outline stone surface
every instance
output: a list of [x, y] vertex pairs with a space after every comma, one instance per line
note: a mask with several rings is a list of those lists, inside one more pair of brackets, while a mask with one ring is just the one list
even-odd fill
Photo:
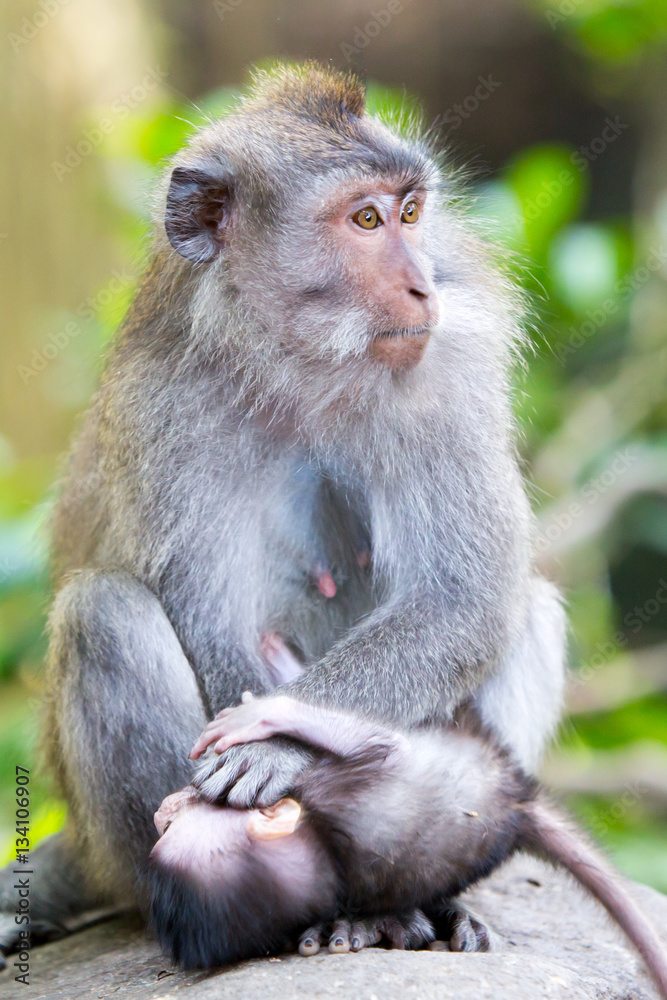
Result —
[[[154, 942], [149, 941], [138, 918], [130, 916], [104, 922], [66, 939], [35, 949], [31, 956], [30, 986], [14, 983], [12, 967], [0, 974], [1, 997], [61, 1000], [175, 1000], [187, 991], [187, 1000], [312, 1000], [335, 998], [339, 1000], [499, 1000], [653, 1000], [657, 996], [637, 958], [597, 904], [591, 901], [565, 876], [531, 859], [518, 858], [467, 896], [467, 901], [499, 935], [499, 950], [490, 954], [452, 954], [448, 952], [393, 952], [380, 949], [339, 956], [323, 953], [308, 959], [293, 955], [257, 960], [209, 973], [175, 973]], [[667, 943], [667, 898], [647, 887], [634, 884], [630, 887]]]

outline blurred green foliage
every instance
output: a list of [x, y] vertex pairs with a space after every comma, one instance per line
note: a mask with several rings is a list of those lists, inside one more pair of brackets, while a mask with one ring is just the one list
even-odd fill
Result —
[[[665, 668], [645, 651], [667, 649], [666, 609], [656, 596], [667, 576], [667, 410], [659, 360], [664, 359], [667, 299], [664, 280], [650, 258], [663, 252], [653, 221], [617, 216], [591, 219], [587, 213], [594, 171], [574, 148], [555, 142], [521, 150], [493, 179], [476, 185], [474, 215], [504, 250], [509, 267], [535, 302], [528, 375], [518, 380], [516, 406], [526, 463], [534, 468], [535, 500], [546, 542], [541, 553], [545, 565], [565, 582], [574, 635], [572, 659], [575, 671], [584, 669], [560, 749], [553, 756], [548, 776], [557, 783], [573, 761], [576, 771], [594, 763], [590, 787], [571, 794], [570, 802], [628, 872], [667, 891], [667, 780], [658, 795], [655, 782], [627, 798], [622, 788], [595, 788], [595, 774], [608, 758], [647, 745], [659, 772], [667, 763], [667, 706]], [[43, 631], [48, 598], [45, 524], [57, 466], [54, 460], [13, 460], [10, 442], [0, 441], [0, 673], [3, 697], [0, 703], [0, 814], [7, 819], [0, 843], [10, 845], [14, 763], [34, 765], [34, 742], [39, 729], [38, 690], [45, 644]], [[146, 242], [150, 224], [145, 210], [137, 207], [137, 190], [147, 189], [163, 161], [181, 147], [194, 129], [230, 106], [237, 92], [226, 88], [205, 96], [198, 107], [169, 102], [138, 110], [117, 126], [100, 151], [107, 169], [110, 219], [129, 265]], [[540, 5], [565, 45], [586, 53], [592, 86], [611, 65], [637, 77], [666, 46], [667, 8], [662, 0], [610, 3], [600, 0], [545, 2]], [[90, 318], [75, 317], [82, 330], [71, 348], [85, 360], [69, 385], [70, 399], [89, 396], [103, 351], [132, 295], [136, 282], [127, 279]], [[34, 838], [59, 827], [65, 814], [43, 778], [34, 781]], [[414, 106], [402, 92], [371, 85], [370, 108], [393, 116]], [[630, 456], [624, 469], [614, 473], [616, 457], [624, 448]], [[579, 505], [580, 515], [564, 514], [561, 497]], [[632, 315], [651, 308], [652, 318], [646, 329]], [[50, 316], [46, 325], [60, 327], [68, 317]], [[567, 544], [573, 530], [584, 525], [575, 544]], [[639, 630], [627, 623], [640, 610]]]

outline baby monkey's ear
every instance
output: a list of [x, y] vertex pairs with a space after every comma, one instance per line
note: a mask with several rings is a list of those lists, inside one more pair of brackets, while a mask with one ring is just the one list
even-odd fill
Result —
[[284, 798], [268, 808], [250, 810], [246, 828], [248, 834], [251, 839], [260, 840], [274, 839], [289, 835], [294, 832], [301, 814], [301, 806], [293, 798]]

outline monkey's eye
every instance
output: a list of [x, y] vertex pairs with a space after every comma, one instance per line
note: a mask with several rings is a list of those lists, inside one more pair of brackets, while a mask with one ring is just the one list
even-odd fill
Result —
[[376, 210], [371, 205], [362, 209], [353, 216], [353, 221], [359, 226], [364, 229], [373, 229], [382, 224], [381, 221]]
[[401, 222], [410, 224], [416, 222], [419, 217], [419, 209], [417, 203], [414, 201], [410, 201], [405, 206], [401, 214]]

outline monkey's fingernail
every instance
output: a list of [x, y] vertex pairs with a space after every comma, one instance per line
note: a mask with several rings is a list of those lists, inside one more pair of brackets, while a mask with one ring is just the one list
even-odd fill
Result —
[[350, 946], [353, 951], [357, 951], [361, 949], [362, 945], [361, 938], [356, 936], [351, 939]]

